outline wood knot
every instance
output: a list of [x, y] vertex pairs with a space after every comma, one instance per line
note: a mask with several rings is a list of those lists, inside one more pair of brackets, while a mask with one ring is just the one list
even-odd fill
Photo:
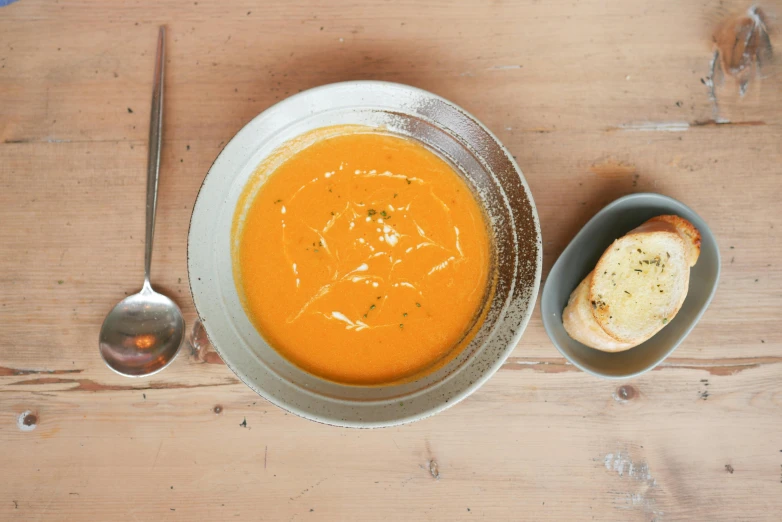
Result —
[[633, 400], [638, 394], [637, 390], [633, 386], [629, 385], [623, 385], [618, 387], [614, 395], [615, 399], [621, 402]]
[[31, 411], [27, 410], [19, 415], [17, 419], [17, 424], [18, 428], [22, 431], [30, 431], [34, 430], [37, 426], [38, 420], [37, 414]]
[[769, 62], [773, 53], [768, 31], [765, 13], [758, 6], [752, 6], [744, 13], [730, 17], [723, 21], [713, 33], [713, 38], [715, 49], [712, 65], [712, 70], [710, 79], [712, 90], [723, 73], [738, 79], [739, 92], [742, 96], [746, 93], [750, 80], [760, 72], [761, 67]]
[[220, 405], [216, 405], [215, 407], [214, 405], [213, 411], [216, 415], [220, 415], [222, 413], [223, 409], [224, 408]]

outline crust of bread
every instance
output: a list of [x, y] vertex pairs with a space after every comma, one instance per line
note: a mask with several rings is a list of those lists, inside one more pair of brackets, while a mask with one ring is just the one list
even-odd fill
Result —
[[585, 345], [595, 349], [607, 352], [618, 352], [633, 348], [635, 344], [622, 342], [613, 338], [602, 329], [594, 317], [589, 300], [589, 290], [594, 272], [590, 272], [586, 277], [571, 294], [567, 305], [563, 312], [563, 325], [569, 336]]
[[692, 223], [685, 219], [675, 215], [662, 215], [650, 219], [645, 223], [656, 222], [664, 222], [669, 223], [674, 226], [677, 231], [684, 241], [687, 248], [687, 256], [690, 267], [696, 264], [700, 254], [701, 248], [701, 235], [698, 229]]

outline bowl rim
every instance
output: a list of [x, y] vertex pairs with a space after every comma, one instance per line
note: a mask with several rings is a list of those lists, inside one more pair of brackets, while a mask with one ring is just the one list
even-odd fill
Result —
[[[188, 284], [196, 313], [212, 346], [230, 370], [247, 386], [263, 398], [281, 409], [308, 420], [339, 427], [362, 428], [371, 428], [397, 426], [424, 419], [448, 409], [473, 393], [495, 374], [515, 349], [527, 328], [536, 306], [542, 278], [543, 245], [539, 214], [528, 182], [513, 155], [490, 129], [471, 113], [455, 103], [429, 91], [401, 83], [375, 80], [356, 80], [330, 83], [308, 89], [285, 98], [266, 108], [243, 125], [224, 145], [210, 166], [199, 188], [191, 213], [188, 230], [187, 253]], [[516, 329], [494, 362], [486, 366], [480, 376], [457, 392], [426, 410], [400, 414], [392, 420], [374, 421], [351, 421], [327, 414], [314, 414], [268, 392], [258, 385], [243, 371], [227, 360], [218, 344], [214, 342], [208, 326], [197, 303], [193, 286], [191, 259], [191, 246], [193, 234], [193, 222], [203, 190], [213, 173], [215, 165], [229, 146], [241, 134], [259, 120], [281, 107], [321, 91], [356, 87], [358, 86], [370, 87], [375, 86], [400, 89], [419, 93], [427, 98], [439, 100], [460, 112], [483, 130], [498, 147], [511, 165], [529, 202], [537, 251], [534, 280], [531, 286], [529, 302]]]
[[[631, 379], [647, 373], [657, 367], [675, 351], [689, 335], [698, 323], [710, 305], [719, 285], [721, 270], [721, 256], [715, 236], [706, 222], [700, 215], [687, 205], [672, 197], [652, 192], [640, 192], [619, 197], [596, 212], [581, 228], [573, 237], [552, 266], [548, 274], [541, 293], [540, 305], [544, 328], [551, 342], [566, 360], [581, 370], [598, 378], [615, 381]], [[563, 349], [551, 333], [553, 319], [543, 312], [544, 302], [548, 300], [548, 290], [551, 276], [574, 247], [576, 240], [585, 235], [592, 224], [600, 219], [604, 213], [629, 201], [650, 197], [683, 208], [695, 215], [703, 222], [704, 226], [699, 229], [702, 235], [706, 233], [715, 244], [716, 266], [716, 276], [704, 304], [697, 312], [678, 340], [674, 343], [656, 360], [645, 368], [626, 375], [611, 375], [598, 372], [582, 364]]]

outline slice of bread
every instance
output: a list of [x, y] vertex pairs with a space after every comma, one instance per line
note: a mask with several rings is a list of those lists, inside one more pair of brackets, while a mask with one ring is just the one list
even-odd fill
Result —
[[584, 279], [572, 293], [569, 299], [568, 304], [563, 313], [563, 325], [569, 336], [588, 346], [609, 352], [618, 352], [626, 350], [635, 346], [634, 344], [617, 341], [606, 333], [598, 324], [593, 315], [591, 305], [589, 301], [589, 290], [591, 285], [593, 272]]
[[622, 351], [638, 345], [650, 338], [672, 320], [684, 302], [689, 284], [689, 269], [697, 260], [700, 250], [700, 234], [692, 224], [677, 216], [659, 216], [649, 220], [616, 241], [603, 254], [594, 270], [573, 293], [563, 314], [563, 322], [568, 335], [588, 346], [608, 352]]

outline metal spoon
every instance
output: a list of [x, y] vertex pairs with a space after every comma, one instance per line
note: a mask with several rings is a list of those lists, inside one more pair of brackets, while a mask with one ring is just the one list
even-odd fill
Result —
[[141, 291], [120, 301], [105, 318], [100, 333], [100, 353], [109, 368], [124, 376], [135, 377], [153, 374], [165, 368], [175, 357], [182, 343], [184, 332], [184, 320], [178, 307], [171, 299], [153, 291], [150, 282], [150, 273], [159, 171], [162, 122], [165, 41], [165, 27], [160, 27], [158, 40], [150, 124], [146, 208], [145, 280]]

